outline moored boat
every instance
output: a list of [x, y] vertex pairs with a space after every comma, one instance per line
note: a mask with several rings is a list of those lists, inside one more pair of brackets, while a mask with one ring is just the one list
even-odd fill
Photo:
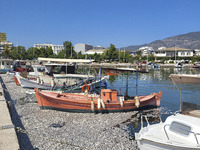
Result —
[[200, 64], [194, 64], [193, 63], [192, 68], [200, 68]]
[[174, 83], [183, 83], [196, 84], [200, 84], [200, 75], [198, 74], [190, 74], [192, 75], [186, 74], [172, 74], [168, 77], [170, 77]]
[[177, 62], [174, 67], [177, 68], [183, 68], [183, 63], [181, 62]]
[[[140, 133], [135, 133], [135, 136], [139, 149], [144, 150], [154, 149], [155, 150], [170, 150], [174, 149], [179, 150], [186, 150], [190, 149], [191, 150], [196, 149], [194, 150], [200, 149], [200, 130], [199, 126], [200, 122], [200, 110], [197, 109], [197, 106], [194, 110], [194, 104], [183, 103], [183, 106], [187, 104], [185, 111], [183, 110], [182, 109], [181, 113], [177, 113], [168, 117], [165, 122], [161, 122], [157, 124], [149, 125], [148, 123], [147, 127], [142, 128], [139, 132]], [[189, 108], [188, 106], [191, 106], [192, 104], [193, 108]]]
[[155, 107], [160, 106], [160, 101], [162, 93], [163, 92], [158, 93], [154, 93], [149, 95], [141, 96], [130, 97], [126, 96], [118, 95], [116, 90], [106, 89], [101, 89], [101, 94], [99, 95], [94, 94], [76, 93], [58, 93], [47, 91], [41, 91], [35, 88], [35, 92], [38, 103], [41, 109], [51, 109], [64, 111], [73, 112], [79, 112], [84, 113], [82, 112], [91, 113], [93, 112], [98, 113], [119, 112], [123, 112], [132, 111], [136, 109], [152, 106]]

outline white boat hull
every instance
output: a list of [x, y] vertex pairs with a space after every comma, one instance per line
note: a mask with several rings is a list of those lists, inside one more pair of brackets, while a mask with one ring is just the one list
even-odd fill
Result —
[[[34, 88], [45, 89], [47, 90], [52, 88], [51, 84], [40, 84], [35, 81], [22, 78], [20, 78], [20, 82], [22, 87], [25, 88], [32, 88], [30, 89]], [[61, 86], [56, 86], [55, 89], [63, 87]]]
[[196, 84], [200, 84], [200, 75], [194, 74], [195, 75], [180, 74], [172, 74], [168, 77], [170, 77], [174, 83], [183, 83]]
[[195, 147], [191, 148], [190, 146], [184, 147], [184, 145], [181, 146], [177, 145], [174, 144], [174, 145], [171, 143], [166, 141], [165, 145], [164, 143], [160, 143], [153, 141], [145, 139], [141, 139], [143, 140], [137, 140], [137, 144], [140, 149], [143, 150], [186, 150], [191, 149], [189, 150], [196, 149], [194, 150], [200, 149], [200, 147]]
[[191, 112], [187, 112], [187, 115], [181, 114], [172, 115], [168, 117], [164, 123], [162, 122], [158, 124], [150, 125], [148, 125], [140, 130], [139, 133], [135, 133], [135, 138], [137, 142], [139, 149], [144, 150], [184, 150], [193, 149], [197, 150], [198, 149], [200, 150], [200, 143], [199, 145], [200, 137], [200, 131], [199, 127], [200, 121], [198, 117], [194, 117], [190, 115], [194, 115], [197, 116], [198, 112], [199, 111], [193, 111], [195, 112], [189, 111]]

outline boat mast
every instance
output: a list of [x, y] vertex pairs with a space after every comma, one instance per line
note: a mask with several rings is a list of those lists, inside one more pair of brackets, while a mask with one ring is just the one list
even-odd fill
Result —
[[175, 47], [175, 65], [176, 63], [176, 45]]
[[126, 93], [125, 91], [126, 94], [124, 95], [128, 96], [128, 70], [127, 73], [127, 78], [126, 89]]
[[138, 94], [138, 69], [136, 72], [136, 97]]
[[101, 78], [102, 68], [100, 68], [99, 73], [100, 71], [100, 76], [99, 74], [100, 78], [99, 76], [100, 80], [100, 99], [101, 97]]
[[180, 113], [182, 110], [181, 97], [182, 97], [181, 86], [181, 76], [180, 79]]

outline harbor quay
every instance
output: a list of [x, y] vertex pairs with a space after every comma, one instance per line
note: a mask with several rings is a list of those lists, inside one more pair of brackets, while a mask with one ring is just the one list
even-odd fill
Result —
[[5, 98], [4, 91], [4, 87], [3, 89], [2, 84], [0, 84], [0, 116], [0, 138], [0, 150], [18, 150], [19, 148], [19, 146], [16, 132], [12, 121], [11, 118], [9, 111], [8, 104]]

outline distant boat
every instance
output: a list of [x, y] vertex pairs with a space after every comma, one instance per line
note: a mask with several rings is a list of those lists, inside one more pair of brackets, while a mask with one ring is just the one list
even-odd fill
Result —
[[80, 93], [73, 94], [71, 93], [60, 93], [45, 91], [41, 91], [35, 88], [35, 92], [38, 103], [41, 109], [49, 109], [65, 111], [71, 112], [88, 113], [96, 112], [97, 113], [119, 112], [123, 112], [132, 111], [139, 108], [142, 108], [150, 106], [160, 106], [160, 101], [162, 93], [162, 92], [158, 93], [154, 93], [150, 95], [141, 96], [135, 97], [127, 97], [119, 95], [117, 95], [117, 91], [116, 90], [106, 89], [102, 89], [101, 91], [101, 95]]
[[[161, 122], [157, 124], [150, 125], [148, 124], [146, 128], [142, 126], [140, 131], [138, 132], [140, 133], [135, 133], [135, 138], [137, 142], [139, 149], [144, 150], [176, 150], [191, 150], [196, 149], [194, 150], [200, 149], [200, 127], [199, 129], [200, 121], [200, 110], [198, 110], [195, 104], [182, 103], [184, 104], [182, 105], [186, 107], [185, 112], [184, 110], [179, 113], [172, 115], [168, 117], [167, 118], [165, 122]], [[143, 120], [141, 117], [141, 124], [143, 124]], [[191, 106], [194, 108], [189, 108], [189, 106]], [[148, 123], [148, 119], [146, 118], [146, 119]]]
[[200, 68], [200, 64], [193, 64], [192, 68]]
[[200, 74], [191, 74], [193, 75], [185, 74], [172, 74], [168, 77], [170, 77], [174, 83], [183, 83], [196, 84], [200, 84]]
[[[89, 86], [87, 90], [91, 89], [101, 87], [99, 86], [103, 87], [107, 86], [107, 80], [109, 77], [110, 76], [105, 76], [100, 79], [98, 77], [96, 80], [93, 78], [88, 77], [86, 79], [84, 75], [84, 80], [80, 80], [80, 81], [76, 83], [75, 80], [77, 79], [73, 79], [67, 78], [69, 79], [63, 79], [63, 81], [66, 80], [68, 81], [69, 82], [62, 82], [61, 78], [54, 78], [47, 75], [39, 76], [30, 76], [26, 78], [22, 77], [18, 72], [14, 77], [14, 82], [15, 80], [16, 85], [20, 85], [24, 88], [27, 88], [32, 89], [37, 88], [46, 90], [55, 89], [53, 90], [60, 89], [66, 92], [75, 92], [83, 90], [83, 85], [86, 84]], [[72, 74], [74, 78], [78, 76], [78, 74]], [[63, 78], [67, 77], [65, 76], [65, 74]], [[71, 80], [72, 81], [69, 81], [67, 80]]]
[[175, 64], [175, 68], [182, 68], [183, 67], [183, 63], [179, 62]]
[[160, 65], [156, 64], [158, 63], [153, 63], [152, 66], [155, 70], [155, 68], [160, 68]]

